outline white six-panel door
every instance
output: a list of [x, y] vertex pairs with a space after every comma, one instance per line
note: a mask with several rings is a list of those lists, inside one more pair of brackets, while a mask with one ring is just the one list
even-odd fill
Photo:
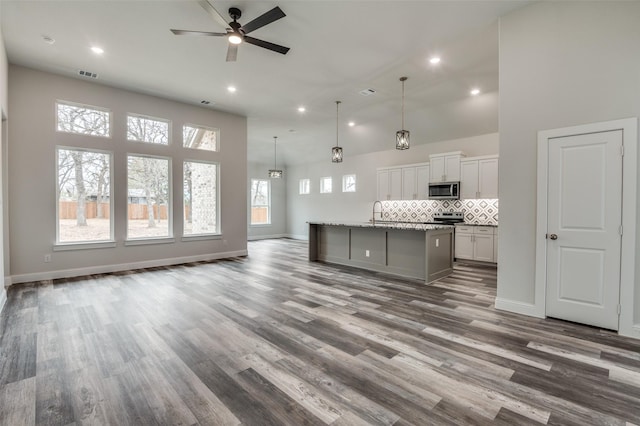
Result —
[[620, 286], [622, 203], [622, 131], [617, 130], [548, 139], [547, 268], [546, 315], [577, 322], [617, 330]]

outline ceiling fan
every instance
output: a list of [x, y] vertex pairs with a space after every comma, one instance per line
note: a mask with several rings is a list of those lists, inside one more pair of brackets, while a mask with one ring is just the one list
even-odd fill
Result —
[[235, 7], [229, 8], [229, 14], [233, 21], [227, 23], [224, 17], [206, 0], [200, 0], [199, 3], [214, 19], [226, 28], [226, 32], [211, 32], [171, 29], [171, 32], [176, 35], [189, 35], [202, 36], [227, 37], [229, 44], [226, 59], [227, 63], [236, 61], [238, 47], [243, 41], [278, 53], [285, 54], [291, 49], [289, 48], [249, 36], [247, 34], [273, 22], [286, 16], [284, 12], [278, 7], [272, 9], [244, 25], [237, 22], [242, 14], [241, 10]]

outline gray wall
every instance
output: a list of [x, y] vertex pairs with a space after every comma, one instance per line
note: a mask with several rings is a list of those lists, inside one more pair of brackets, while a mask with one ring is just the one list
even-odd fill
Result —
[[5, 157], [8, 126], [4, 119], [8, 117], [8, 64], [1, 28], [0, 29], [0, 139], [2, 142], [0, 149], [0, 223], [2, 226], [0, 229], [0, 241], [3, 241], [0, 245], [0, 278], [2, 278], [2, 285], [0, 285], [0, 312], [6, 300], [6, 291], [3, 284], [7, 281], [5, 278], [9, 273], [5, 265], [8, 261], [8, 218], [5, 199], [6, 193], [6, 176], [7, 172], [6, 167], [7, 162]]
[[[65, 276], [157, 264], [168, 264], [186, 260], [225, 257], [231, 255], [246, 254], [247, 242], [246, 216], [237, 212], [247, 212], [247, 141], [246, 118], [198, 107], [15, 66], [9, 66], [9, 103], [12, 113], [9, 134], [9, 194], [11, 273], [14, 282], [51, 277]], [[183, 160], [206, 160], [220, 162], [220, 196], [222, 239], [182, 242], [182, 179], [173, 179], [174, 243], [124, 247], [126, 232], [126, 157], [128, 153], [172, 156], [172, 174], [181, 177]], [[116, 248], [90, 249], [53, 252], [52, 263], [43, 263], [44, 253], [51, 253], [55, 241], [56, 202], [55, 149], [56, 145], [89, 147], [113, 151], [114, 203]], [[109, 139], [55, 132], [55, 101], [59, 99], [109, 108], [113, 114], [113, 135]], [[171, 119], [172, 123], [172, 143], [168, 146], [130, 142], [126, 142], [126, 115], [130, 112]], [[221, 140], [219, 153], [182, 149], [180, 142], [183, 123], [191, 123], [220, 128]]]
[[[269, 179], [268, 177], [268, 170], [273, 168], [273, 164], [248, 163], [248, 170], [247, 194], [248, 198], [248, 239], [252, 240], [268, 238], [277, 238], [286, 236], [287, 208], [286, 210], [287, 192], [286, 178], [288, 171], [278, 165], [279, 168], [283, 169], [284, 175], [282, 179]], [[250, 187], [251, 179], [267, 179], [271, 181], [271, 225], [256, 225], [252, 226], [250, 223]]]
[[[498, 285], [498, 298], [515, 303], [534, 304], [534, 283], [536, 218], [537, 132], [541, 130], [640, 116], [640, 56], [637, 51], [640, 44], [640, 2], [608, 2], [542, 2], [512, 13], [502, 18], [500, 25], [500, 227]], [[635, 284], [635, 323], [640, 319], [640, 284]], [[636, 266], [640, 261], [637, 254]]]
[[[330, 160], [330, 146], [327, 147], [327, 157], [322, 161], [301, 165], [289, 166], [287, 175], [287, 233], [294, 238], [304, 239], [308, 237], [307, 221], [311, 220], [328, 221], [332, 220], [351, 221], [366, 221], [371, 218], [372, 204], [377, 198], [377, 181], [376, 168], [383, 167], [428, 162], [430, 154], [454, 151], [462, 151], [468, 156], [498, 154], [499, 137], [497, 133], [473, 137], [412, 146], [408, 151], [399, 151], [394, 148], [385, 151], [353, 156], [349, 155], [348, 145], [344, 144], [344, 162], [333, 164]], [[357, 174], [356, 193], [342, 193], [342, 176], [346, 174]], [[319, 194], [320, 177], [333, 176], [333, 192], [329, 194]], [[311, 182], [311, 194], [299, 195], [299, 181], [303, 178], [309, 178]], [[395, 140], [391, 131], [389, 141], [390, 146], [394, 147]]]

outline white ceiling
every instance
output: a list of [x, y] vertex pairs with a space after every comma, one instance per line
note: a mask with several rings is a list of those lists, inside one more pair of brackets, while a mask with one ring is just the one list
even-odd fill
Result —
[[[498, 129], [498, 17], [531, 2], [527, 1], [416, 1], [311, 1], [210, 1], [225, 17], [230, 6], [241, 8], [243, 15], [239, 22], [245, 23], [278, 5], [288, 16], [250, 34], [255, 37], [292, 48], [285, 56], [249, 44], [240, 45], [237, 62], [225, 63], [227, 43], [225, 38], [174, 36], [169, 28], [225, 32], [195, 1], [99, 1], [49, 1], [1, 0], [0, 12], [1, 22], [9, 62], [75, 77], [79, 68], [99, 74], [97, 82], [199, 105], [203, 98], [212, 102], [209, 107], [248, 116], [249, 161], [273, 161], [273, 136], [278, 136], [278, 164], [289, 164], [330, 159], [330, 148], [336, 143], [336, 100], [340, 100], [340, 143], [347, 155], [393, 149], [396, 130], [400, 130], [401, 76], [408, 76], [405, 87], [405, 128], [411, 131], [412, 145], [493, 132]], [[443, 57], [437, 68], [427, 61], [432, 54]], [[98, 44], [106, 53], [97, 57], [88, 48]], [[478, 86], [482, 95], [470, 98], [469, 89]], [[358, 92], [371, 87], [377, 93], [365, 97]], [[43, 42], [43, 34], [57, 40], [52, 46]], [[239, 90], [231, 95], [226, 88], [232, 83]], [[308, 108], [304, 114], [296, 112], [299, 104]], [[351, 119], [357, 126], [346, 127]]]

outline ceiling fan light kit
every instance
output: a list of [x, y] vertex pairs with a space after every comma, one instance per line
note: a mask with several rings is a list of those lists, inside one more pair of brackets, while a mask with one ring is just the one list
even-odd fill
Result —
[[343, 161], [343, 149], [339, 145], [338, 128], [339, 130], [338, 119], [339, 106], [342, 101], [336, 101], [336, 145], [332, 149], [332, 162], [339, 163]]
[[400, 150], [404, 150], [409, 149], [410, 145], [410, 133], [408, 130], [404, 130], [404, 83], [409, 78], [405, 77], [401, 77], [400, 80], [402, 83], [402, 115], [401, 113], [402, 119], [402, 130], [396, 131], [396, 149]]
[[286, 16], [280, 8], [276, 7], [254, 19], [245, 25], [242, 25], [236, 21], [242, 16], [241, 10], [235, 7], [229, 8], [228, 12], [233, 21], [227, 23], [225, 18], [210, 4], [208, 0], [200, 0], [200, 5], [219, 23], [223, 23], [226, 28], [226, 32], [211, 32], [171, 29], [171, 32], [176, 35], [192, 35], [222, 37], [226, 37], [229, 43], [226, 60], [228, 62], [236, 62], [238, 45], [244, 42], [276, 52], [285, 55], [290, 49], [290, 48], [248, 36], [249, 33], [269, 24]]

